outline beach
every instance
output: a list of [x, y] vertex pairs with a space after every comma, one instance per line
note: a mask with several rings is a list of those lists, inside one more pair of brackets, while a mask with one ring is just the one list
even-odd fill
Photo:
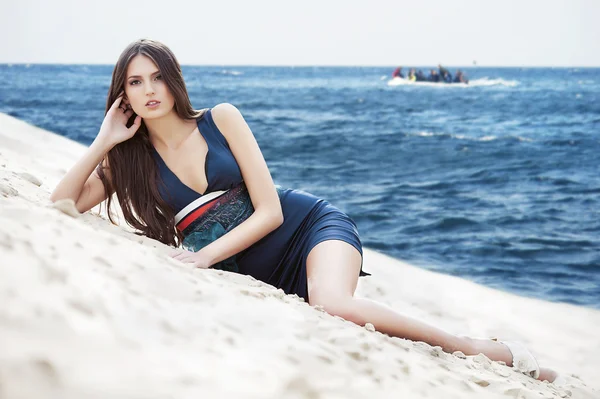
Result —
[[193, 397], [246, 398], [525, 398], [600, 398], [600, 385], [596, 376], [600, 368], [599, 309], [518, 296], [456, 277], [421, 269], [365, 247], [363, 268], [373, 276], [360, 279], [356, 294], [383, 302], [406, 315], [431, 323], [455, 334], [522, 341], [545, 367], [550, 367], [567, 376], [568, 384], [562, 386], [536, 381], [482, 355], [472, 356], [443, 353], [440, 348], [388, 336], [330, 315], [253, 278], [211, 269], [193, 269], [167, 256], [170, 248], [158, 242], [135, 234], [123, 223], [115, 227], [96, 209], [80, 216], [69, 202], [52, 204], [48, 197], [60, 179], [85, 151], [84, 145], [33, 126], [5, 114], [0, 114], [0, 355], [0, 398], [189, 398]]

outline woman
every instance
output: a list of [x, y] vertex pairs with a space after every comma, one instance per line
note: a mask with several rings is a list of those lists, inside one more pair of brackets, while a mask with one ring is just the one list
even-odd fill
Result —
[[197, 111], [192, 108], [178, 61], [165, 44], [143, 39], [130, 44], [122, 53], [114, 69], [107, 102], [106, 114], [98, 135], [83, 158], [68, 172], [52, 193], [51, 201], [72, 198], [80, 212], [85, 212], [107, 199], [110, 210], [112, 192], [116, 193], [126, 221], [140, 233], [175, 247], [184, 246], [171, 254], [175, 259], [199, 268], [215, 267], [249, 275], [302, 297], [312, 305], [320, 305], [328, 312], [361, 325], [372, 323], [377, 330], [390, 335], [441, 346], [447, 352], [461, 351], [467, 355], [483, 353], [493, 360], [503, 361], [510, 366], [514, 362], [519, 370], [533, 377], [552, 381], [556, 377], [554, 371], [539, 368], [533, 356], [518, 344], [455, 336], [436, 328], [406, 317], [375, 301], [354, 297], [358, 277], [367, 274], [362, 271], [362, 248], [355, 224], [349, 217], [325, 201], [305, 192], [275, 187], [255, 138], [239, 111], [231, 104], [220, 104], [208, 110]]

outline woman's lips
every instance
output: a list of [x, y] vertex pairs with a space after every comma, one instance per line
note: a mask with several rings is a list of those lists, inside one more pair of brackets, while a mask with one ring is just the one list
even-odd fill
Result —
[[152, 101], [154, 102], [150, 102], [146, 104], [146, 107], [151, 108], [157, 108], [160, 104], [160, 102], [158, 101]]

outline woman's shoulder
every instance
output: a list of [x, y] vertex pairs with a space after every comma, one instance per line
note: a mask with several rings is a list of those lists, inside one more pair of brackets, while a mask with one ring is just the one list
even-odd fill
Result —
[[209, 111], [214, 120], [217, 120], [227, 122], [227, 120], [241, 117], [241, 114], [237, 107], [230, 103], [221, 103], [214, 106]]
[[233, 105], [229, 103], [220, 103], [211, 108], [208, 114], [218, 129], [227, 139], [234, 138], [236, 134], [239, 134], [240, 128], [245, 122], [241, 112]]

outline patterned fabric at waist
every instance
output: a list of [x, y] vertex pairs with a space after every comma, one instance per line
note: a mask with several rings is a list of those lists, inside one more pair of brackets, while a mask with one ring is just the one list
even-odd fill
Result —
[[218, 223], [226, 230], [230, 230], [246, 219], [253, 213], [254, 209], [244, 182], [242, 182], [231, 189], [213, 192], [206, 194], [189, 204], [175, 216], [175, 223], [177, 228], [186, 236], [192, 233], [211, 228], [211, 225]]
[[[218, 191], [206, 194], [191, 203], [179, 212], [175, 217], [176, 226], [181, 232], [184, 237], [183, 244], [184, 249], [195, 252], [203, 248], [233, 229], [251, 216], [254, 210], [249, 194], [244, 182], [228, 190]], [[215, 268], [238, 272], [235, 255], [213, 266]], [[278, 193], [281, 197], [282, 188], [277, 187]]]

